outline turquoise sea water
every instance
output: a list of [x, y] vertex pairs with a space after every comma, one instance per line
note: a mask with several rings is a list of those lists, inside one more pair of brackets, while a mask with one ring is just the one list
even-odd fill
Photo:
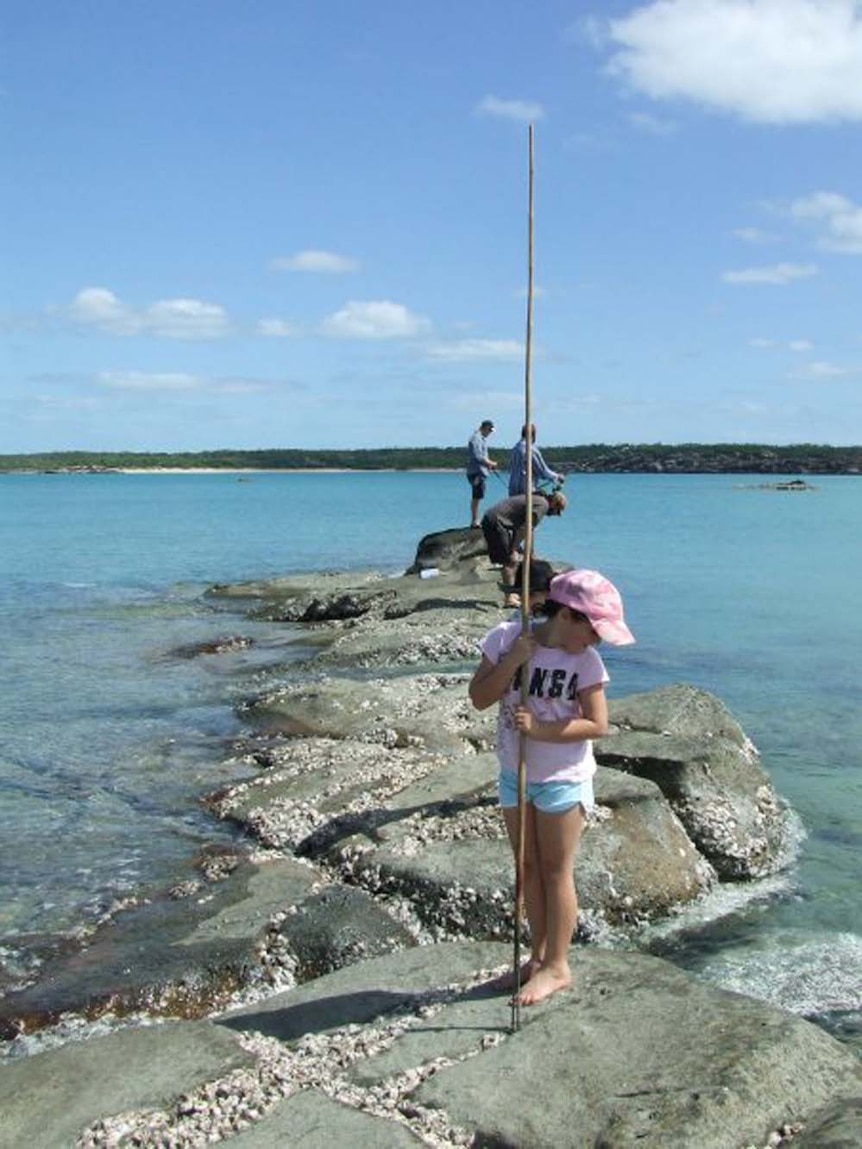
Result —
[[[232, 708], [276, 665], [290, 660], [299, 636], [289, 628], [242, 620], [202, 597], [210, 583], [325, 569], [404, 570], [423, 533], [466, 524], [470, 491], [461, 474], [264, 474], [246, 475], [76, 475], [0, 476], [0, 622], [3, 634], [0, 721], [0, 958], [13, 966], [29, 935], [71, 932], [135, 891], [168, 882], [208, 843], [230, 841], [231, 831], [205, 816], [196, 798], [228, 779], [223, 740], [240, 730]], [[783, 493], [762, 489], [763, 476], [595, 476], [571, 477], [567, 514], [541, 525], [536, 549], [545, 556], [603, 569], [623, 590], [637, 647], [604, 652], [618, 696], [684, 680], [723, 698], [759, 748], [774, 784], [798, 814], [805, 835], [795, 868], [754, 901], [733, 909], [730, 890], [722, 919], [673, 940], [672, 953], [705, 976], [805, 1013], [828, 1013], [851, 1033], [858, 1033], [862, 996], [862, 908], [858, 863], [862, 834], [862, 711], [859, 684], [862, 479], [816, 477], [811, 493]], [[185, 645], [239, 632], [258, 641], [249, 651], [186, 660], [170, 653]], [[486, 503], [505, 495], [502, 485], [492, 482]]]

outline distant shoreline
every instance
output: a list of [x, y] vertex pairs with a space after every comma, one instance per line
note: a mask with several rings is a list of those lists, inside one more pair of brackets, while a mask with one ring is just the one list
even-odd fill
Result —
[[187, 467], [70, 467], [26, 470], [22, 469], [0, 469], [0, 475], [43, 475], [48, 474], [77, 475], [100, 474], [149, 475], [260, 475], [315, 474], [440, 473], [458, 473], [462, 468], [442, 467], [393, 468], [309, 467], [271, 468]]
[[[398, 447], [347, 449], [223, 449], [194, 452], [62, 451], [0, 455], [0, 473], [35, 473], [216, 474], [405, 472], [434, 473], [463, 472], [466, 462], [466, 447]], [[541, 445], [545, 461], [554, 471], [565, 474], [765, 474], [798, 477], [810, 475], [862, 475], [862, 446], [839, 447], [814, 444], [774, 446], [763, 444], [665, 444], [636, 444], [556, 446]], [[502, 471], [508, 465], [510, 445], [491, 445], [490, 455]]]

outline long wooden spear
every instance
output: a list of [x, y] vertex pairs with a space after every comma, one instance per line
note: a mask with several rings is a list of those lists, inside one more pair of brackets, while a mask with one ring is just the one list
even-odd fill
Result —
[[[534, 261], [534, 130], [530, 123], [528, 137], [529, 162], [528, 201], [528, 270], [525, 357], [525, 404], [524, 419], [526, 478], [526, 517], [522, 567], [521, 604], [521, 632], [528, 635], [530, 627], [530, 566], [533, 550], [532, 380], [533, 267]], [[522, 913], [524, 894], [525, 847], [526, 839], [526, 734], [521, 731], [519, 743], [518, 786], [518, 821], [517, 832], [514, 931], [514, 992], [512, 1000], [512, 1031], [520, 1029], [521, 951]], [[521, 667], [520, 686], [521, 705], [527, 706], [529, 697], [529, 666], [525, 665]]]

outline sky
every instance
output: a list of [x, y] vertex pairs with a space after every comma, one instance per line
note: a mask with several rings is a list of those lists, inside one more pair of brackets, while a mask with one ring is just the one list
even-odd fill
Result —
[[531, 391], [539, 443], [862, 443], [862, 0], [533, 0], [305, 0], [4, 0], [0, 25], [0, 453], [459, 445], [487, 417], [498, 425], [492, 445], [510, 447], [524, 423], [529, 266], [529, 129], [534, 135]]

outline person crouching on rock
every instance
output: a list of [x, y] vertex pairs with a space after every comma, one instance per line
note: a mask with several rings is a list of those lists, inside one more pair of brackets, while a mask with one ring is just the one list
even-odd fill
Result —
[[[483, 516], [481, 523], [489, 557], [492, 563], [503, 565], [502, 581], [505, 598], [504, 606], [517, 606], [519, 602], [516, 592], [515, 571], [521, 559], [519, 548], [526, 534], [527, 508], [527, 495], [519, 495], [505, 499], [490, 507]], [[558, 491], [548, 495], [533, 494], [533, 527], [537, 526], [545, 516], [557, 516], [562, 514], [568, 504], [565, 496]]]
[[[622, 599], [612, 583], [597, 571], [582, 569], [559, 574], [551, 581], [542, 619], [523, 635], [519, 621], [501, 622], [481, 641], [482, 660], [471, 680], [468, 693], [475, 708], [483, 711], [498, 702], [497, 750], [499, 765], [499, 798], [510, 842], [517, 858], [518, 825], [518, 772], [523, 734], [527, 784], [523, 888], [531, 941], [531, 957], [521, 973], [520, 1005], [533, 1004], [572, 984], [568, 953], [579, 915], [573, 865], [586, 817], [594, 802], [592, 779], [596, 769], [592, 741], [608, 732], [608, 709], [604, 687], [610, 678], [595, 647], [603, 640], [618, 646], [636, 641], [624, 620]], [[521, 705], [521, 674], [528, 674], [528, 705]]]
[[[542, 614], [551, 581], [556, 573], [552, 564], [546, 560], [534, 558], [529, 562], [529, 613], [533, 615]], [[523, 568], [524, 564], [522, 559], [514, 573], [514, 585], [517, 589], [518, 594], [511, 594], [509, 597], [512, 602], [517, 598], [520, 607], [520, 594], [523, 582]]]

